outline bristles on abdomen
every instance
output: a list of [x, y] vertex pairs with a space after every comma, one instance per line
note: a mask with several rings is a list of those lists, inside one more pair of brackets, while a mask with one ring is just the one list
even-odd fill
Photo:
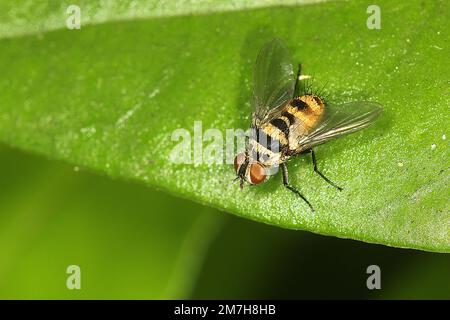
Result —
[[315, 127], [318, 123], [323, 114], [325, 105], [320, 97], [313, 95], [304, 95], [295, 99], [287, 106], [286, 111], [295, 117], [299, 124], [295, 127], [303, 127], [304, 132], [308, 132]]

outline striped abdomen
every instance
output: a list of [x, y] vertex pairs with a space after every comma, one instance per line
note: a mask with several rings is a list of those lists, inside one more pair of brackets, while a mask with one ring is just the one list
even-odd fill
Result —
[[298, 150], [302, 147], [298, 145], [298, 140], [312, 130], [318, 123], [324, 111], [324, 103], [318, 96], [312, 95], [303, 95], [293, 100], [283, 108], [279, 116], [262, 125], [256, 129], [255, 135], [251, 142], [256, 153], [256, 160], [268, 166], [278, 164], [284, 160], [285, 152], [290, 151]]
[[286, 107], [286, 111], [295, 117], [295, 121], [294, 125], [291, 129], [288, 140], [289, 146], [289, 150], [294, 151], [301, 151], [302, 147], [298, 143], [299, 140], [313, 130], [319, 123], [324, 113], [325, 105], [323, 101], [320, 97], [313, 95], [304, 95], [295, 99]]

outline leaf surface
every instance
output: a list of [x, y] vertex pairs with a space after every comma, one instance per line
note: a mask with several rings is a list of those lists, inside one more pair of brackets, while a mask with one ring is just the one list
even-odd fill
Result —
[[[449, 164], [448, 149], [448, 36], [449, 4], [444, 1], [385, 1], [378, 2], [381, 12], [381, 30], [370, 30], [366, 25], [368, 4], [364, 1], [323, 3], [219, 12], [118, 21], [83, 26], [80, 30], [61, 29], [34, 35], [10, 37], [0, 40], [0, 139], [8, 144], [104, 173], [110, 176], [140, 181], [147, 185], [251, 219], [283, 227], [395, 246], [442, 252], [450, 252], [450, 215], [448, 207]], [[302, 62], [305, 74], [314, 75], [314, 88], [319, 89], [325, 85], [324, 97], [335, 103], [362, 100], [378, 101], [384, 108], [384, 113], [374, 126], [359, 133], [328, 143], [316, 149], [318, 165], [324, 174], [344, 188], [342, 192], [336, 191], [313, 172], [310, 156], [295, 159], [288, 164], [291, 182], [310, 200], [316, 209], [314, 215], [303, 202], [283, 187], [279, 174], [263, 185], [239, 190], [232, 165], [216, 164], [174, 164], [169, 156], [178, 142], [171, 139], [175, 129], [185, 128], [194, 140], [194, 122], [201, 121], [202, 135], [210, 128], [219, 129], [225, 141], [226, 129], [247, 129], [251, 120], [251, 81], [254, 62], [261, 46], [275, 36], [284, 39], [292, 53], [294, 62]], [[203, 150], [212, 142], [203, 141]]]

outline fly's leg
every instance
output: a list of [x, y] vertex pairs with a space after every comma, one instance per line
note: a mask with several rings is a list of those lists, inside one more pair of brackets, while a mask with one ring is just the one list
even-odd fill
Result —
[[296, 76], [293, 97], [294, 100], [298, 95], [298, 87], [300, 79], [301, 73], [301, 63], [299, 63], [298, 66], [297, 76]]
[[294, 99], [299, 96], [298, 90], [299, 84], [299, 82], [303, 80], [309, 79], [312, 77], [308, 75], [302, 75], [301, 72], [302, 67], [300, 62], [298, 65], [298, 69], [294, 88], [294, 94], [293, 99]]
[[289, 184], [288, 172], [285, 163], [283, 163], [279, 166], [281, 166], [282, 170], [283, 183], [286, 188], [293, 192], [304, 200], [308, 205], [313, 212], [315, 211], [314, 209], [308, 200], [294, 187], [290, 185]]
[[344, 190], [326, 177], [318, 170], [317, 165], [315, 154], [314, 150], [312, 149], [310, 149], [310, 150], [312, 157], [313, 164], [314, 170], [317, 173], [327, 182], [334, 187], [340, 191]]

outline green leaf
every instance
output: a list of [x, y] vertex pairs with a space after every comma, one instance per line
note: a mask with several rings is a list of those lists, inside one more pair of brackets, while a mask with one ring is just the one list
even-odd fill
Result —
[[[7, 38], [0, 41], [0, 89], [0, 139], [8, 144], [121, 178], [132, 179], [247, 218], [283, 227], [394, 246], [450, 253], [450, 214], [448, 208], [448, 142], [444, 139], [447, 128], [448, 89], [447, 78], [449, 71], [447, 45], [449, 3], [442, 1], [384, 1], [377, 3], [381, 10], [381, 30], [371, 30], [366, 27], [368, 3], [364, 1], [320, 3], [300, 6], [275, 7], [214, 13], [202, 9], [200, 14], [160, 17], [148, 15], [147, 19], [110, 22], [81, 27], [80, 31], [65, 29], [18, 37], [12, 35], [30, 33], [28, 30], [2, 31]], [[296, 159], [288, 164], [291, 182], [313, 203], [317, 213], [312, 213], [305, 204], [282, 186], [279, 174], [264, 185], [240, 189], [232, 180], [235, 175], [231, 165], [177, 165], [168, 160], [176, 143], [170, 139], [175, 129], [184, 128], [193, 133], [194, 121], [201, 121], [203, 130], [217, 127], [224, 135], [227, 128], [247, 128], [251, 119], [250, 105], [252, 68], [259, 48], [274, 36], [284, 39], [296, 60], [302, 62], [305, 74], [314, 74], [316, 89], [326, 85], [325, 98], [336, 103], [359, 100], [376, 100], [384, 106], [383, 116], [373, 127], [317, 148], [318, 165], [324, 174], [345, 188], [342, 192], [336, 191], [314, 173], [308, 156]]]
[[[93, 299], [97, 298], [122, 299], [173, 299], [188, 298], [193, 290], [202, 261], [217, 230], [221, 219], [209, 209], [183, 199], [176, 199], [144, 187], [92, 175], [79, 169], [29, 156], [0, 147], [0, 175], [7, 188], [0, 189], [0, 299]], [[69, 265], [79, 265], [81, 273], [81, 290], [67, 290], [66, 281], [69, 276], [66, 272]]]

